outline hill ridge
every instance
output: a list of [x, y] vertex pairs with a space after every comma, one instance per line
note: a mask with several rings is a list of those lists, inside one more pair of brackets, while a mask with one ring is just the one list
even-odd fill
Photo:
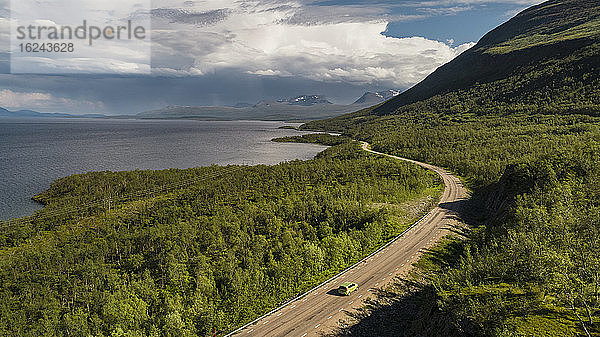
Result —
[[[598, 78], [600, 73], [600, 60], [597, 56], [600, 49], [600, 24], [594, 25], [596, 21], [600, 22], [600, 2], [585, 0], [556, 1], [552, 0], [527, 9], [485, 35], [476, 45], [453, 60], [437, 69], [424, 80], [395, 98], [373, 110], [373, 114], [382, 115], [398, 113], [398, 109], [416, 103], [425, 101], [437, 96], [455, 93], [474, 95], [475, 101], [507, 102], [518, 97], [520, 102], [534, 106], [537, 102], [534, 96], [540, 91], [552, 92], [570, 83], [564, 80], [572, 76], [575, 82], [580, 82], [585, 77]], [[476, 90], [492, 92], [486, 84], [508, 79], [515, 77], [512, 81], [526, 80], [513, 92], [491, 95]], [[600, 93], [588, 86], [588, 95], [600, 112]], [[536, 82], [540, 71], [551, 69], [556, 68], [554, 74], [545, 74], [548, 84]], [[456, 102], [452, 100], [452, 104], [441, 107], [442, 112], [448, 112]], [[578, 100], [573, 97], [566, 100], [565, 104], [579, 104]], [[471, 107], [461, 107], [458, 112], [468, 112]], [[479, 104], [478, 110], [485, 110], [486, 104]], [[551, 62], [541, 70], [540, 64]], [[496, 112], [491, 109], [483, 112]], [[536, 109], [535, 106], [526, 109]]]

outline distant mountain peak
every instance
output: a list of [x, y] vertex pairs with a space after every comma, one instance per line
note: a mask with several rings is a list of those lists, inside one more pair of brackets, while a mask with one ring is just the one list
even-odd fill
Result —
[[400, 91], [390, 89], [390, 90], [381, 91], [375, 92], [366, 92], [363, 96], [352, 104], [362, 105], [369, 104], [374, 105], [388, 100], [400, 94]]
[[320, 104], [332, 104], [325, 96], [321, 95], [302, 95], [291, 98], [277, 100], [278, 103], [282, 103], [291, 105], [295, 105], [310, 106]]

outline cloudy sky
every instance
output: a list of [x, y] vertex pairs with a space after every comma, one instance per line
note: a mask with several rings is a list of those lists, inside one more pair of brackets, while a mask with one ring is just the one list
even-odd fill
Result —
[[[120, 19], [135, 17], [141, 13], [152, 15], [151, 74], [136, 73], [136, 60], [143, 60], [140, 49], [114, 48], [99, 48], [98, 58], [86, 57], [92, 66], [77, 68], [83, 57], [70, 61], [72, 74], [11, 74], [9, 49], [10, 45], [11, 1], [2, 0], [0, 11], [0, 44], [4, 51], [0, 55], [0, 106], [12, 109], [30, 109], [51, 112], [126, 114], [173, 105], [232, 105], [240, 102], [255, 103], [260, 100], [297, 96], [303, 94], [323, 94], [336, 103], [351, 103], [366, 91], [409, 88], [441, 65], [449, 61], [471, 46], [488, 31], [527, 7], [542, 2], [537, 0], [447, 0], [405, 1], [351, 0], [347, 1], [271, 0], [238, 1], [234, 0], [155, 0], [150, 4], [134, 3], [130, 15], [119, 14]], [[56, 60], [36, 59], [41, 67], [32, 72], [42, 72]], [[119, 57], [126, 59], [127, 68], [115, 59]], [[98, 69], [111, 70], [112, 74], [97, 73]], [[123, 1], [105, 1], [117, 5]], [[111, 11], [97, 12], [105, 15]]]

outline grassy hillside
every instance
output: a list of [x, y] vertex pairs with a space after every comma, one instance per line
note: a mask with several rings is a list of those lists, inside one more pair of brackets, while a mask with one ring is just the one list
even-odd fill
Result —
[[371, 109], [375, 115], [405, 114], [414, 112], [457, 113], [474, 113], [478, 114], [523, 112], [560, 114], [579, 113], [600, 115], [600, 2], [593, 0], [567, 0], [563, 1], [549, 1], [526, 10], [486, 35], [472, 48], [438, 69], [423, 81], [386, 103]]
[[533, 336], [559, 336], [600, 335], [600, 254], [600, 65], [600, 3], [595, 0], [547, 1], [525, 11], [488, 34], [473, 48], [440, 69], [409, 91], [382, 105], [330, 120], [308, 123], [304, 128], [339, 131], [351, 137], [371, 142], [375, 150], [416, 159], [449, 168], [463, 176], [475, 191], [471, 206], [476, 213], [472, 219], [475, 229], [467, 241], [448, 260], [442, 259], [439, 270], [427, 272], [413, 294], [398, 293], [395, 304], [379, 309], [397, 311], [388, 317], [406, 317], [388, 321], [398, 325], [380, 330], [381, 321], [366, 319], [344, 332], [356, 336], [366, 336], [378, 330], [380, 335]]

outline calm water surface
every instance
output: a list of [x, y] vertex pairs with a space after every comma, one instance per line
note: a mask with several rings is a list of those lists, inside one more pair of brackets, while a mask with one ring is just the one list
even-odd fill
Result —
[[30, 198], [45, 190], [53, 180], [73, 174], [91, 171], [115, 171], [141, 169], [187, 168], [215, 164], [219, 165], [234, 164], [273, 164], [296, 159], [310, 159], [326, 147], [309, 144], [271, 143], [272, 138], [302, 134], [298, 131], [277, 129], [285, 123], [279, 122], [237, 121], [233, 122], [115, 120], [85, 119], [0, 119], [0, 219], [7, 219], [31, 214], [41, 207]]

